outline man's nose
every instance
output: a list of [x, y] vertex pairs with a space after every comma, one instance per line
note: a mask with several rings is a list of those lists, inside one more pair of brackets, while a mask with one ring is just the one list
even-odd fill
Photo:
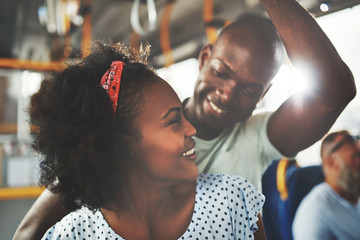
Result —
[[233, 82], [235, 81], [228, 81], [216, 89], [216, 93], [220, 98], [223, 104], [230, 104], [234, 103], [236, 95], [235, 93], [236, 87], [236, 83]]

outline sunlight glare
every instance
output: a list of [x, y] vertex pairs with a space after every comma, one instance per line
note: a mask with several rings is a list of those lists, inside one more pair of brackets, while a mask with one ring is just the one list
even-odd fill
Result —
[[297, 69], [296, 67], [292, 68], [292, 71], [290, 76], [292, 80], [291, 83], [291, 94], [293, 94], [299, 92], [310, 90], [311, 86], [310, 82], [310, 78], [311, 78], [309, 73], [305, 71]]

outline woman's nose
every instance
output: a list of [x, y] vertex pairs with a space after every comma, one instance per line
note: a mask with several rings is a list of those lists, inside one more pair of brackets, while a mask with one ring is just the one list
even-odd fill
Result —
[[186, 137], [191, 137], [196, 135], [196, 130], [194, 126], [185, 118], [184, 125], [185, 123], [185, 133]]

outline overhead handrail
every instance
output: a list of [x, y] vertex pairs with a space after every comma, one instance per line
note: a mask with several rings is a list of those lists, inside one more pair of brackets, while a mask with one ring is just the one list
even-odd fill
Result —
[[[57, 61], [42, 61], [28, 60], [18, 59], [4, 58], [0, 58], [0, 69], [4, 68], [25, 70], [40, 71], [40, 72], [47, 71], [55, 71], [63, 69], [65, 66], [63, 60]], [[84, 3], [86, 11], [85, 12], [82, 37], [81, 43], [82, 45], [82, 57], [84, 58], [90, 54], [91, 49], [92, 33], [91, 6], [91, 0], [85, 0]]]
[[59, 70], [63, 68], [62, 62], [54, 62], [36, 61], [30, 60], [10, 59], [6, 59], [0, 58], [0, 69], [4, 68], [15, 69], [25, 70], [42, 71], [54, 71]]
[[147, 0], [147, 4], [148, 22], [148, 27], [146, 30], [141, 26], [139, 18], [139, 14], [140, 0], [135, 0], [132, 6], [131, 10], [130, 21], [131, 25], [135, 32], [136, 32], [141, 35], [145, 35], [150, 32], [156, 29], [157, 21], [157, 15], [156, 8], [154, 0]]
[[91, 0], [85, 0], [84, 2], [84, 6], [86, 10], [85, 12], [84, 19], [82, 37], [82, 42], [81, 40], [82, 48], [82, 57], [84, 58], [88, 56], [91, 52], [92, 31], [92, 15], [90, 10], [91, 8], [92, 3]]
[[217, 38], [217, 29], [213, 26], [210, 25], [210, 24], [214, 19], [213, 12], [213, 8], [214, 4], [213, 0], [204, 0], [203, 5], [203, 20], [206, 25], [206, 34], [208, 41], [210, 44], [214, 44]]
[[170, 40], [170, 20], [171, 14], [175, 5], [175, 1], [171, 0], [166, 3], [166, 4], [164, 8], [160, 23], [160, 42], [164, 57], [165, 61], [165, 67], [167, 67], [171, 66], [174, 62]]
[[18, 199], [35, 198], [39, 197], [44, 190], [45, 189], [44, 187], [36, 186], [30, 186], [28, 187], [24, 187], [4, 188], [0, 188], [0, 200], [7, 200]]

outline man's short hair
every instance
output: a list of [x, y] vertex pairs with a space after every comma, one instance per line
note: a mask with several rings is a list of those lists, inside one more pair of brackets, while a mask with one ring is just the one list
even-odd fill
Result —
[[358, 140], [359, 136], [352, 136], [348, 131], [344, 130], [340, 131], [333, 132], [327, 135], [322, 142], [321, 147], [321, 158], [323, 159], [329, 156], [333, 153], [335, 152], [343, 146], [346, 142], [353, 144]]

